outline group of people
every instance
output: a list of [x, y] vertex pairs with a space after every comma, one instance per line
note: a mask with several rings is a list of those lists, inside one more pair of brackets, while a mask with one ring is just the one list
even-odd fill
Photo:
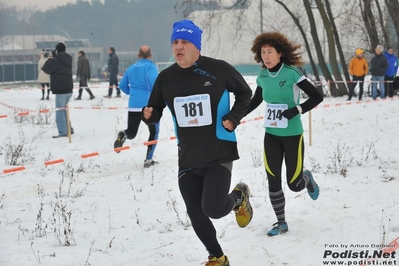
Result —
[[[256, 37], [251, 48], [257, 62], [261, 64], [263, 69], [257, 77], [257, 87], [253, 98], [251, 89], [238, 71], [231, 65], [224, 61], [201, 55], [201, 42], [202, 30], [190, 20], [182, 20], [173, 24], [171, 39], [171, 47], [176, 63], [162, 71], [158, 74], [154, 65], [150, 60], [150, 48], [146, 45], [139, 48], [139, 60], [126, 71], [119, 85], [121, 90], [129, 96], [128, 125], [127, 129], [120, 131], [114, 144], [115, 148], [121, 147], [126, 140], [134, 138], [141, 120], [147, 124], [150, 132], [149, 141], [157, 140], [159, 125], [165, 106], [171, 112], [177, 138], [178, 154], [178, 184], [194, 231], [208, 252], [208, 266], [227, 266], [231, 264], [219, 244], [211, 219], [219, 219], [234, 211], [238, 226], [244, 228], [252, 221], [253, 209], [250, 202], [250, 190], [246, 182], [239, 182], [230, 192], [233, 162], [239, 159], [235, 129], [240, 125], [240, 120], [258, 107], [264, 100], [267, 104], [265, 111], [264, 163], [269, 185], [269, 195], [277, 220], [266, 234], [271, 237], [288, 232], [288, 225], [285, 214], [285, 198], [282, 187], [282, 175], [281, 168], [284, 160], [286, 167], [286, 180], [290, 189], [297, 192], [306, 189], [311, 199], [316, 200], [319, 196], [320, 189], [309, 170], [303, 170], [304, 156], [304, 144], [301, 114], [308, 112], [323, 100], [322, 96], [297, 67], [303, 64], [299, 50], [301, 46], [293, 43], [280, 33], [276, 32], [263, 33]], [[144, 167], [149, 167], [148, 160], [153, 163], [152, 157], [156, 144], [148, 146]], [[310, 96], [305, 102], [300, 103], [300, 89]], [[234, 104], [230, 104], [229, 93], [235, 94]]]
[[[72, 96], [73, 86], [72, 63], [72, 57], [66, 51], [66, 46], [62, 41], [56, 45], [55, 49], [50, 55], [48, 51], [43, 50], [40, 52], [38, 66], [38, 78], [37, 80], [41, 87], [42, 92], [42, 96], [41, 100], [49, 100], [50, 95], [50, 91], [55, 95], [56, 115], [56, 122], [58, 134], [52, 138], [66, 137], [70, 134], [75, 134], [72, 126], [68, 129], [68, 124], [66, 108]], [[88, 92], [90, 101], [95, 97], [88, 85], [91, 75], [91, 70], [89, 60], [85, 57], [85, 53], [82, 49], [78, 54], [76, 78], [79, 83], [79, 90], [78, 95], [74, 100], [81, 100], [83, 89]], [[121, 98], [117, 77], [119, 60], [115, 54], [115, 48], [111, 46], [108, 50], [109, 57], [108, 64], [110, 71], [110, 79], [109, 94], [104, 97], [111, 98], [112, 92], [112, 88], [115, 84], [117, 92], [117, 97]], [[45, 93], [47, 87], [47, 96], [45, 99]]]
[[[379, 95], [383, 100], [386, 96], [393, 97], [394, 95], [394, 91], [399, 89], [399, 83], [394, 82], [394, 78], [399, 76], [398, 59], [394, 53], [393, 48], [389, 47], [384, 53], [384, 47], [378, 44], [375, 48], [375, 53], [370, 62], [370, 70], [372, 78], [372, 98], [375, 100]], [[349, 90], [348, 101], [350, 101], [353, 95], [356, 97], [354, 90], [358, 82], [359, 84], [359, 92], [358, 99], [361, 100], [363, 94], [365, 77], [369, 72], [369, 66], [367, 61], [364, 57], [364, 51], [360, 48], [356, 50], [355, 55], [351, 60], [349, 66], [349, 74], [352, 75], [352, 80], [349, 86]]]
[[[270, 201], [276, 216], [276, 221], [266, 235], [273, 237], [288, 232], [288, 226], [285, 214], [285, 198], [282, 187], [282, 165], [285, 160], [286, 174], [285, 178], [290, 189], [296, 192], [306, 189], [311, 199], [317, 200], [320, 190], [311, 172], [304, 169], [304, 143], [301, 116], [315, 107], [324, 99], [319, 91], [311, 84], [297, 67], [303, 64], [300, 52], [301, 45], [293, 43], [283, 34], [276, 32], [262, 33], [255, 38], [251, 50], [257, 63], [261, 63], [262, 69], [257, 77], [257, 87], [253, 97], [251, 89], [240, 73], [231, 65], [223, 60], [207, 57], [201, 54], [202, 30], [190, 20], [182, 20], [174, 23], [171, 36], [171, 47], [176, 63], [158, 73], [156, 66], [151, 60], [151, 48], [146, 45], [141, 46], [138, 53], [139, 60], [127, 69], [118, 85], [113, 81], [114, 86], [129, 96], [127, 129], [120, 131], [114, 144], [115, 148], [121, 147], [127, 139], [132, 139], [136, 136], [141, 120], [147, 125], [150, 133], [149, 141], [157, 141], [160, 121], [166, 106], [171, 113], [177, 138], [178, 158], [178, 186], [184, 201], [194, 231], [208, 252], [207, 266], [229, 266], [230, 262], [218, 241], [216, 231], [211, 219], [219, 219], [233, 211], [239, 227], [245, 228], [252, 221], [253, 209], [250, 202], [250, 189], [245, 182], [240, 182], [230, 191], [233, 162], [239, 159], [235, 130], [239, 125], [241, 119], [252, 112], [264, 101], [266, 102], [264, 126], [264, 165], [268, 180]], [[72, 76], [72, 59], [65, 51], [65, 44], [59, 43], [56, 48], [56, 55], [45, 63], [42, 69], [45, 73], [50, 74], [52, 90], [56, 95], [56, 107], [66, 106], [72, 94], [73, 83]], [[156, 147], [155, 143], [148, 146], [144, 167], [150, 167], [156, 163], [152, 157]], [[65, 135], [66, 125], [57, 122], [60, 137]], [[301, 90], [310, 96], [306, 101], [300, 103]], [[234, 102], [230, 105], [230, 94], [234, 94]], [[61, 121], [66, 122], [66, 118], [62, 117]]]

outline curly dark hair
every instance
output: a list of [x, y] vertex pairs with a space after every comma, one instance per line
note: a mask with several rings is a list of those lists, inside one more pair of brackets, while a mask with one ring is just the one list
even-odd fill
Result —
[[302, 45], [294, 43], [288, 40], [286, 36], [279, 32], [267, 32], [259, 35], [254, 39], [252, 48], [251, 49], [252, 53], [255, 54], [254, 57], [255, 61], [262, 64], [262, 68], [266, 68], [261, 56], [261, 47], [264, 45], [268, 45], [275, 48], [278, 53], [283, 53], [280, 59], [284, 64], [289, 65], [300, 66], [304, 64], [303, 60], [302, 62], [301, 52], [295, 52], [302, 47]]

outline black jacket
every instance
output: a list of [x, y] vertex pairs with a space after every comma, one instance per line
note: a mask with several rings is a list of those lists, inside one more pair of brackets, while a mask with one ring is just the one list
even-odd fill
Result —
[[44, 65], [43, 64], [42, 70], [46, 73], [50, 75], [51, 90], [53, 94], [61, 94], [72, 93], [73, 88], [72, 65], [72, 57], [65, 52], [59, 52], [53, 57], [48, 59]]
[[76, 75], [79, 76], [84, 76], [88, 78], [90, 78], [90, 65], [88, 59], [83, 55], [82, 55], [78, 57], [77, 67], [77, 71]]
[[385, 73], [388, 67], [388, 61], [386, 57], [381, 53], [380, 55], [376, 55], [372, 58], [371, 63], [371, 75], [374, 76], [385, 76]]
[[[252, 91], [242, 76], [237, 72], [235, 68], [224, 61], [201, 56], [193, 66], [185, 69], [180, 68], [177, 63], [162, 71], [155, 82], [148, 104], [154, 110], [151, 119], [142, 121], [148, 124], [157, 123], [161, 118], [163, 109], [167, 106], [171, 112], [175, 126], [175, 130], [178, 143], [179, 166], [183, 168], [204, 168], [219, 163], [230, 162], [239, 158], [238, 153], [235, 132], [230, 132], [222, 126], [222, 120], [230, 120], [237, 126], [249, 107]], [[230, 106], [230, 92], [235, 95], [234, 104]]]
[[118, 67], [119, 63], [119, 60], [116, 54], [115, 53], [111, 53], [110, 55], [109, 53], [108, 66], [108, 71], [110, 75], [117, 75], [119, 71]]

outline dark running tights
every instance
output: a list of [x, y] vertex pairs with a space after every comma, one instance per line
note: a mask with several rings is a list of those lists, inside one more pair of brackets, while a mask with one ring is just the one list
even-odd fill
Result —
[[303, 135], [281, 137], [265, 133], [264, 142], [265, 162], [265, 166], [268, 179], [269, 189], [269, 195], [271, 203], [277, 219], [280, 222], [285, 222], [285, 197], [282, 188], [282, 176], [281, 172], [283, 161], [285, 161], [286, 169], [286, 181], [291, 191], [299, 192], [306, 187], [306, 180], [303, 179], [303, 172], [304, 148]]
[[[127, 139], [132, 139], [136, 137], [139, 127], [141, 120], [141, 112], [128, 112], [128, 127], [125, 131]], [[148, 141], [156, 140], [158, 139], [159, 131], [159, 123], [155, 125], [148, 125], [149, 132], [149, 136]], [[156, 146], [156, 144], [152, 145], [148, 145], [146, 159], [152, 159]]]
[[195, 232], [198, 237], [204, 245], [209, 253], [217, 257], [223, 256], [223, 251], [217, 240], [216, 231], [210, 218], [216, 219], [224, 217], [232, 211], [237, 201], [237, 197], [229, 192], [231, 180], [231, 171], [232, 163], [228, 163], [227, 167], [219, 164], [206, 168], [198, 169], [179, 169], [179, 185], [180, 191], [185, 202], [188, 214]]

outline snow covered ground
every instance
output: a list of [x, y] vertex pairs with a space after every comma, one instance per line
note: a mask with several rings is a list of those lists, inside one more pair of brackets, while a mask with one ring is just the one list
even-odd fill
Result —
[[[107, 90], [105, 82], [93, 89], [96, 98], [90, 102], [85, 91], [82, 101], [71, 100], [70, 116], [75, 132], [69, 144], [68, 138], [52, 139], [57, 133], [53, 112], [45, 113], [31, 112], [26, 116], [14, 116], [19, 108], [34, 110], [54, 108], [54, 96], [48, 101], [40, 101], [41, 91], [34, 87], [0, 90], [0, 118], [1, 135], [0, 145], [0, 265], [15, 266], [40, 265], [62, 266], [73, 265], [132, 265], [165, 266], [173, 265], [196, 266], [206, 261], [208, 254], [192, 230], [177, 184], [177, 150], [171, 118], [167, 109], [161, 123], [160, 141], [155, 152], [155, 159], [160, 163], [153, 168], [143, 169], [148, 129], [143, 123], [135, 140], [124, 143], [131, 148], [115, 154], [112, 147], [117, 132], [126, 127], [127, 111], [127, 97], [102, 99]], [[233, 213], [214, 222], [220, 242], [232, 266], [274, 265], [278, 266], [361, 265], [366, 257], [371, 257], [382, 248], [386, 251], [397, 250], [399, 242], [399, 99], [372, 102], [367, 96], [361, 103], [346, 104], [345, 97], [324, 100], [322, 104], [311, 112], [311, 143], [310, 147], [309, 115], [305, 114], [302, 119], [305, 130], [305, 167], [313, 171], [322, 193], [317, 201], [312, 201], [305, 191], [294, 193], [284, 184], [286, 199], [286, 216], [289, 227], [289, 233], [271, 238], [265, 235], [276, 220], [268, 198], [267, 183], [262, 158], [264, 129], [262, 120], [253, 119], [263, 115], [264, 104], [251, 113], [237, 129], [238, 145], [241, 159], [234, 163], [232, 186], [241, 181], [247, 182], [252, 192], [251, 202], [254, 208], [254, 216], [250, 225], [244, 229], [237, 227]], [[386, 253], [387, 258], [368, 261], [366, 265], [398, 265], [397, 253]], [[12, 160], [26, 169], [8, 174], [2, 173], [17, 166], [10, 164]], [[63, 159], [63, 163], [45, 166], [45, 162]], [[255, 88], [254, 77], [245, 77], [251, 87]]]

